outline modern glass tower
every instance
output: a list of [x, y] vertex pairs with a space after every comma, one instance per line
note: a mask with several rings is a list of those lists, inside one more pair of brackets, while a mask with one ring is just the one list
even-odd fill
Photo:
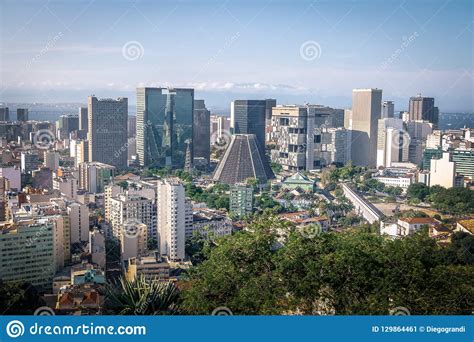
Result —
[[262, 152], [264, 152], [265, 146], [265, 124], [267, 109], [267, 100], [235, 100], [232, 105], [231, 110], [231, 125], [234, 134], [254, 134], [256, 137], [257, 143]]
[[210, 155], [210, 111], [206, 108], [204, 100], [194, 100], [194, 117], [193, 136], [194, 158], [201, 158], [205, 160], [206, 164], [209, 163]]
[[137, 153], [140, 165], [148, 167], [160, 167], [183, 168], [188, 144], [192, 152], [193, 134], [194, 89], [172, 88], [137, 88]]

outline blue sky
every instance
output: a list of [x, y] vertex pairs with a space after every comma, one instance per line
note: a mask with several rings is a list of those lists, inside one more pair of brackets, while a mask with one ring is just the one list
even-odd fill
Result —
[[[470, 0], [460, 1], [257, 1], [45, 1], [0, 0], [1, 20], [1, 101], [27, 101], [48, 102], [85, 101], [85, 96], [93, 93], [99, 96], [128, 96], [133, 104], [135, 87], [141, 85], [156, 86], [165, 85], [194, 87], [199, 97], [206, 99], [208, 106], [225, 106], [228, 100], [241, 97], [276, 97], [279, 103], [308, 102], [350, 107], [351, 89], [361, 87], [376, 87], [384, 89], [384, 99], [394, 99], [398, 110], [406, 109], [408, 97], [419, 93], [435, 97], [442, 111], [474, 111], [473, 94], [473, 4]], [[309, 45], [315, 48], [315, 59], [304, 55], [303, 47]], [[123, 49], [125, 45], [138, 48], [138, 58]]]

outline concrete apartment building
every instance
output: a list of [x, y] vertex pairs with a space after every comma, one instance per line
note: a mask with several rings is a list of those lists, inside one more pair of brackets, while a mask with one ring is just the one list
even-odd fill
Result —
[[187, 225], [192, 227], [192, 205], [186, 200], [184, 188], [182, 184], [177, 180], [169, 179], [158, 182], [157, 191], [157, 226], [160, 254], [167, 257], [172, 261], [180, 261], [185, 259], [185, 234]]

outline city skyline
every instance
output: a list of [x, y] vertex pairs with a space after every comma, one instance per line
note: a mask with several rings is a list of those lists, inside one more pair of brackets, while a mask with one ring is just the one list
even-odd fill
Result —
[[294, 4], [288, 1], [259, 1], [240, 6], [235, 2], [206, 1], [197, 9], [188, 2], [164, 2], [157, 6], [150, 2], [132, 2], [126, 1], [110, 6], [110, 2], [77, 2], [65, 6], [60, 2], [7, 2], [2, 4], [3, 37], [2, 44], [2, 69], [0, 102], [37, 102], [38, 98], [47, 103], [83, 101], [91, 92], [106, 97], [128, 97], [134, 100], [135, 87], [193, 87], [197, 98], [205, 99], [209, 107], [225, 107], [233, 100], [241, 98], [255, 99], [276, 98], [282, 103], [319, 103], [343, 108], [349, 106], [352, 89], [375, 87], [384, 89], [384, 100], [394, 100], [396, 110], [407, 109], [409, 97], [419, 94], [436, 98], [442, 112], [474, 111], [472, 96], [472, 51], [470, 47], [472, 35], [472, 5], [468, 0], [449, 4], [441, 1], [376, 3], [370, 0], [357, 4], [350, 2], [324, 3], [305, 1]]

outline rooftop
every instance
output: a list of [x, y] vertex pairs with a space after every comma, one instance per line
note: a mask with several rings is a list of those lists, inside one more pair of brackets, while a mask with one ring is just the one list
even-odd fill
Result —
[[464, 228], [473, 234], [474, 234], [474, 218], [470, 218], [472, 219], [467, 219], [458, 221], [458, 225], [459, 224]]
[[401, 218], [398, 220], [411, 224], [436, 224], [439, 222], [434, 219], [430, 217], [407, 217], [403, 218]]

